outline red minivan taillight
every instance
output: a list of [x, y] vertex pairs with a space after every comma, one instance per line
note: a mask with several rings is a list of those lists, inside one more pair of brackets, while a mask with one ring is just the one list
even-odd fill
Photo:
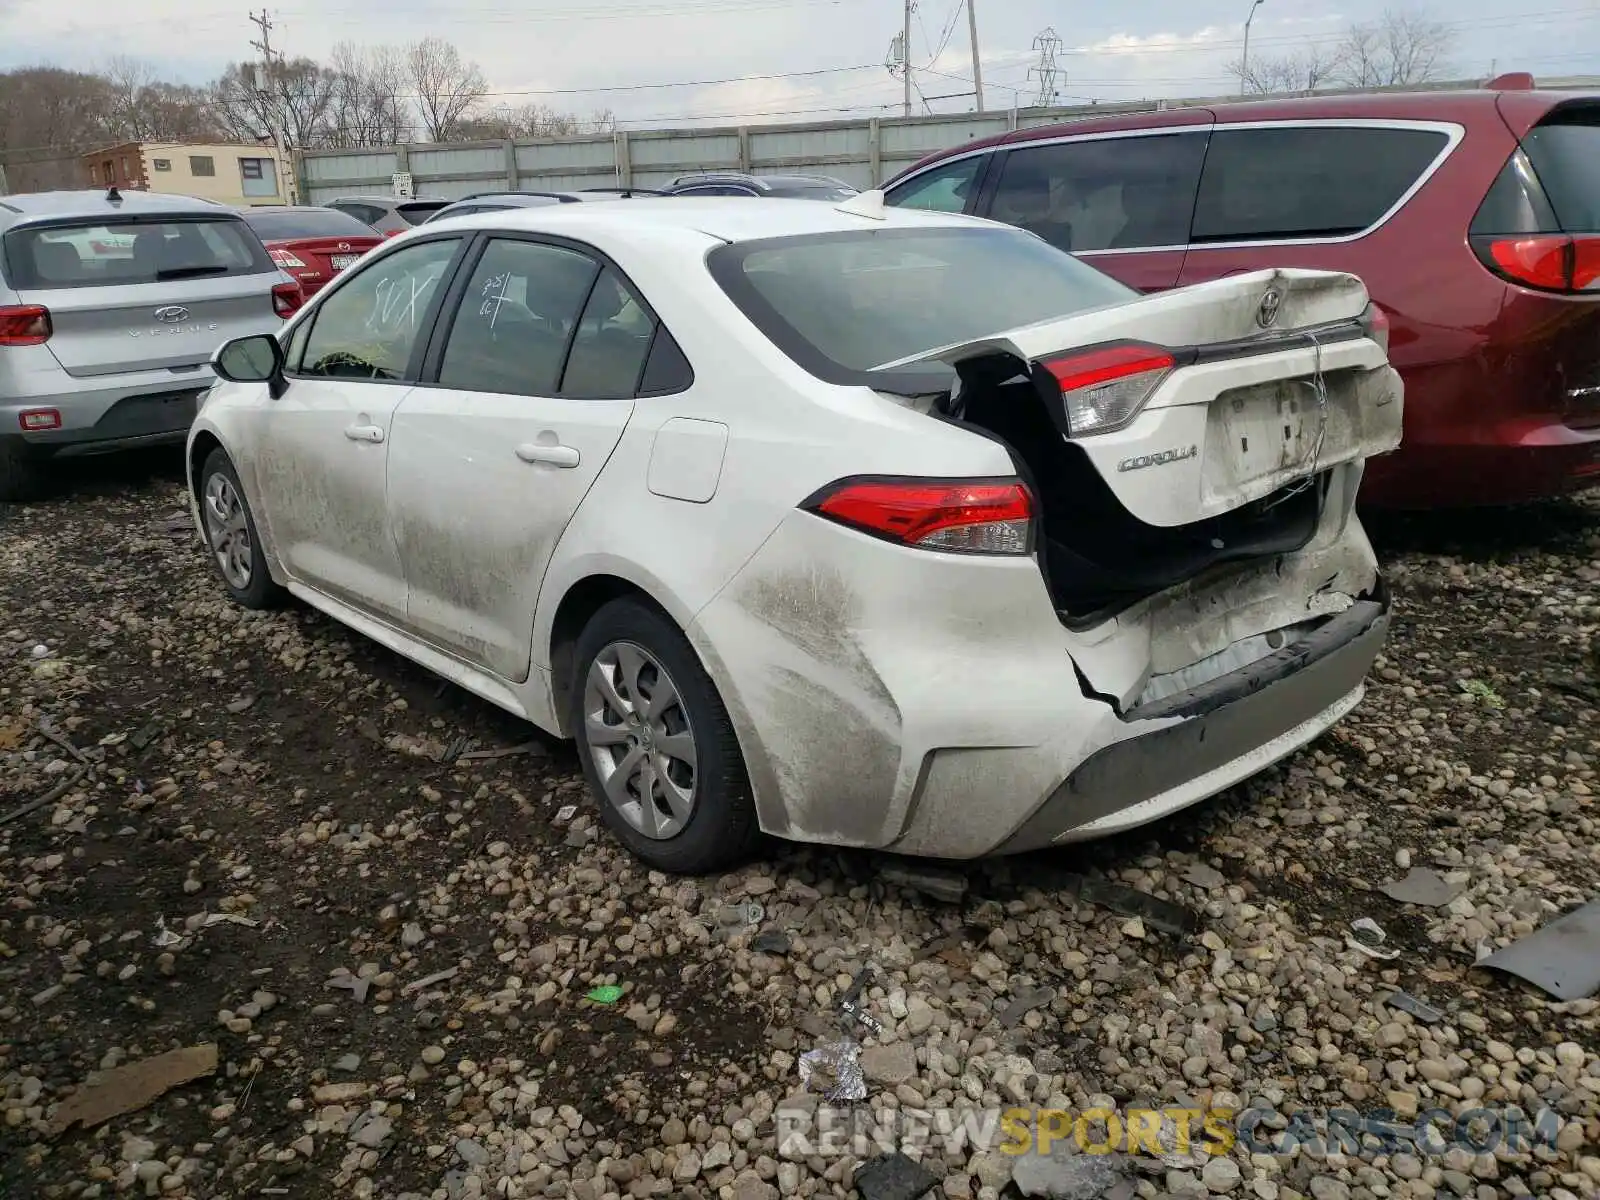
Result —
[[1473, 250], [1487, 267], [1511, 281], [1542, 290], [1572, 293], [1593, 290], [1600, 284], [1600, 236], [1552, 234], [1505, 237], [1476, 237], [1472, 239]]
[[843, 525], [903, 545], [957, 553], [1023, 556], [1031, 551], [1031, 528], [1035, 508], [1030, 491], [1018, 480], [947, 480], [916, 478], [858, 478], [839, 481], [806, 501], [801, 508]]
[[272, 291], [272, 298], [274, 310], [280, 317], [287, 318], [297, 312], [304, 302], [304, 295], [299, 283], [285, 283], [274, 285]]
[[54, 329], [48, 309], [35, 305], [0, 306], [0, 346], [17, 347], [41, 345], [48, 341]]

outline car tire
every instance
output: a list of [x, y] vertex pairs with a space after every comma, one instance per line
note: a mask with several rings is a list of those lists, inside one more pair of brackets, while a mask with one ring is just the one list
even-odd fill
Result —
[[203, 464], [199, 479], [199, 504], [204, 542], [213, 566], [233, 600], [246, 609], [261, 610], [276, 607], [286, 599], [288, 593], [271, 578], [263, 555], [255, 521], [234, 466], [221, 448], [212, 451]]
[[48, 480], [45, 468], [47, 457], [34, 452], [22, 438], [14, 436], [0, 436], [0, 502], [27, 502], [42, 498], [47, 492]]
[[[721, 698], [690, 643], [665, 615], [633, 599], [607, 602], [587, 623], [575, 647], [569, 718], [586, 778], [607, 826], [635, 856], [652, 868], [675, 874], [703, 874], [732, 867], [750, 855], [761, 839], [752, 792], [736, 733]], [[690, 801], [682, 803], [687, 784]]]

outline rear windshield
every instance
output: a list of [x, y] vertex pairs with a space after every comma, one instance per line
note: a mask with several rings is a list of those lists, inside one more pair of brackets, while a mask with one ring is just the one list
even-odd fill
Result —
[[4, 237], [6, 275], [16, 290], [140, 284], [182, 279], [273, 272], [277, 270], [241, 219], [182, 218], [161, 220], [130, 219], [124, 221], [64, 223], [16, 228]]
[[1563, 231], [1570, 233], [1600, 233], [1600, 107], [1586, 107], [1559, 111], [1524, 137], [1523, 146]]
[[398, 205], [395, 212], [411, 225], [418, 225], [425, 222], [429, 217], [444, 207], [449, 201], [423, 201]]
[[347, 213], [331, 209], [302, 209], [298, 210], [262, 211], [245, 214], [245, 220], [263, 240], [326, 238], [374, 237], [373, 229]]
[[1138, 293], [1038, 238], [1017, 229], [949, 227], [833, 233], [735, 243], [713, 249], [707, 261], [717, 282], [766, 336], [810, 372], [833, 382], [861, 382], [860, 373], [948, 346], [1136, 298]]

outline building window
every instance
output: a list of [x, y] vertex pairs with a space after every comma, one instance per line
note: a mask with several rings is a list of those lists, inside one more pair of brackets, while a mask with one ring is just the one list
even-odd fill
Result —
[[108, 186], [114, 184], [116, 180], [114, 165], [112, 161], [106, 160], [103, 164], [104, 181]]
[[128, 167], [128, 160], [126, 156], [120, 157], [121, 173], [121, 178], [127, 180], [131, 178]]
[[216, 172], [213, 156], [201, 156], [195, 155], [189, 157], [190, 170], [192, 175], [196, 177], [214, 177]]
[[275, 160], [266, 158], [239, 158], [242, 194], [247, 197], [274, 197], [278, 194], [276, 165]]
[[89, 174], [89, 180], [92, 186], [99, 183], [99, 172], [96, 164], [91, 163], [88, 168]]
[[157, 158], [152, 160], [152, 166], [155, 171], [160, 172], [171, 172], [171, 161], [168, 159]]

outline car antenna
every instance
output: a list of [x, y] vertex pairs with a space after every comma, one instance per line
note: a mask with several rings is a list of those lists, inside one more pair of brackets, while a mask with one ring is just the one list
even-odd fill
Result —
[[105, 199], [109, 203], [114, 204], [118, 204], [122, 203], [122, 198], [116, 185], [112, 184], [108, 189]]
[[881, 221], [886, 219], [884, 193], [880, 188], [861, 192], [836, 206], [838, 211], [848, 214]]

